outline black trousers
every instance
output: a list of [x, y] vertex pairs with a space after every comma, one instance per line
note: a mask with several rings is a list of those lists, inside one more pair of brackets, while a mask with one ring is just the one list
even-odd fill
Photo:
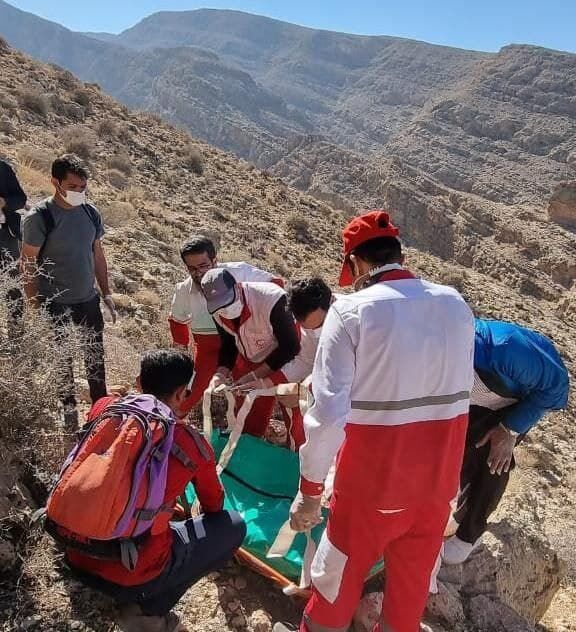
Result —
[[93, 403], [102, 397], [106, 396], [106, 382], [103, 339], [104, 321], [100, 306], [100, 297], [96, 296], [91, 301], [69, 305], [57, 303], [53, 301], [47, 304], [47, 309], [54, 323], [57, 342], [65, 350], [65, 357], [61, 380], [59, 386], [59, 395], [62, 403], [67, 408], [76, 406], [75, 388], [73, 368], [73, 359], [69, 344], [67, 328], [71, 323], [80, 327], [86, 374], [90, 392], [90, 396]]
[[[470, 409], [468, 430], [460, 484], [461, 492], [458, 502], [459, 508], [454, 518], [460, 524], [456, 533], [457, 537], [465, 542], [472, 543], [476, 542], [486, 530], [489, 516], [495, 511], [506, 489], [509, 479], [509, 472], [503, 472], [499, 475], [491, 473], [487, 462], [490, 451], [490, 443], [476, 449], [476, 443], [490, 430], [498, 425], [506, 415], [506, 409], [495, 411], [473, 405]], [[514, 456], [512, 457], [510, 472], [515, 466]]]
[[216, 513], [207, 514], [182, 522], [170, 524], [174, 534], [170, 560], [162, 573], [155, 579], [141, 585], [127, 587], [112, 583], [72, 568], [72, 572], [85, 584], [114, 598], [120, 605], [136, 603], [140, 605], [144, 614], [150, 616], [164, 616], [175, 606], [189, 588], [200, 579], [209, 573], [221, 567], [231, 559], [244, 540], [246, 533], [246, 525], [238, 512], [224, 510]]

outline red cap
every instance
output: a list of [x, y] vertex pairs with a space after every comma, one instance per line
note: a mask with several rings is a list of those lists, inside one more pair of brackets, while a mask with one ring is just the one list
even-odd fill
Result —
[[347, 226], [342, 230], [343, 240], [343, 251], [344, 261], [339, 281], [339, 286], [344, 287], [353, 284], [354, 279], [347, 262], [347, 258], [353, 250], [363, 243], [372, 239], [380, 237], [399, 237], [399, 230], [390, 221], [389, 214], [382, 210], [372, 210], [351, 220]]

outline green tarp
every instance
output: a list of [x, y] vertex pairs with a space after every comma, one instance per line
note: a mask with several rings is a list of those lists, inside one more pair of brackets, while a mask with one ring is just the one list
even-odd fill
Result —
[[[245, 519], [247, 526], [247, 534], [243, 547], [253, 555], [291, 580], [298, 583], [300, 577], [304, 552], [306, 545], [306, 537], [302, 534], [297, 535], [288, 553], [282, 558], [267, 558], [266, 556], [280, 529], [288, 518], [290, 506], [298, 490], [299, 476], [298, 454], [249, 435], [241, 435], [236, 450], [221, 477], [226, 493], [225, 507], [239, 512]], [[216, 429], [211, 437], [217, 460], [228, 440], [228, 435]], [[312, 530], [312, 537], [318, 545], [326, 522]], [[191, 504], [196, 500], [192, 486], [187, 486], [186, 497]]]

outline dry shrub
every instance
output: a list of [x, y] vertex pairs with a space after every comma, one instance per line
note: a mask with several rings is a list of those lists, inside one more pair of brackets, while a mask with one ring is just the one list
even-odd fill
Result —
[[27, 193], [29, 197], [29, 201], [33, 196], [46, 197], [53, 192], [52, 186], [50, 180], [50, 175], [49, 170], [41, 171], [25, 163], [19, 165], [18, 172], [18, 177], [24, 189]]
[[118, 201], [101, 207], [105, 223], [111, 227], [115, 228], [130, 224], [137, 218], [137, 211], [131, 203]]
[[33, 89], [25, 89], [20, 92], [18, 96], [19, 106], [43, 117], [47, 116], [50, 110], [50, 104], [48, 98], [37, 90]]
[[76, 90], [71, 94], [71, 99], [80, 105], [85, 107], [89, 106], [91, 101], [91, 95], [90, 91], [85, 89], [80, 88]]
[[[49, 449], [47, 436], [56, 436], [59, 431], [55, 424], [58, 412], [58, 400], [57, 385], [67, 361], [68, 353], [77, 364], [82, 357], [82, 340], [76, 329], [70, 328], [66, 346], [56, 342], [52, 324], [44, 310], [28, 312], [24, 321], [12, 320], [11, 315], [15, 302], [3, 299], [0, 303], [0, 441], [12, 446], [24, 456], [30, 451], [30, 458], [34, 455], [34, 462]], [[15, 263], [0, 265], [0, 295], [4, 297], [16, 293], [20, 286], [20, 279], [12, 274]], [[29, 438], [33, 440], [32, 444], [27, 443]]]
[[49, 174], [52, 163], [57, 156], [49, 151], [41, 150], [34, 146], [24, 145], [18, 151], [18, 157], [20, 164]]
[[100, 137], [107, 138], [115, 138], [118, 134], [118, 125], [114, 120], [110, 119], [102, 119], [98, 124], [97, 128], [97, 132]]
[[128, 153], [124, 152], [119, 152], [109, 158], [108, 163], [109, 168], [119, 171], [127, 176], [131, 175], [132, 171], [132, 165], [130, 157]]
[[309, 222], [306, 218], [295, 212], [293, 212], [286, 218], [286, 226], [293, 237], [298, 241], [304, 243], [308, 243], [311, 241], [310, 226]]
[[106, 172], [106, 178], [109, 183], [115, 188], [119, 190], [125, 190], [129, 185], [129, 181], [125, 174], [121, 172], [116, 169], [111, 169]]
[[194, 173], [198, 175], [203, 175], [204, 169], [204, 159], [201, 152], [196, 148], [192, 146], [189, 146], [184, 149], [182, 157], [183, 163], [185, 167]]
[[14, 97], [9, 94], [0, 94], [0, 107], [6, 110], [15, 110], [18, 106], [18, 101]]
[[17, 130], [14, 124], [8, 119], [2, 118], [0, 121], [0, 133], [2, 133], [11, 136], [15, 135]]
[[160, 306], [161, 302], [160, 298], [157, 293], [149, 289], [140, 289], [134, 296], [134, 300], [139, 304], [151, 307], [156, 307]]
[[148, 231], [152, 236], [160, 241], [167, 243], [171, 242], [171, 233], [167, 226], [155, 221], [149, 223]]
[[95, 134], [91, 128], [81, 125], [73, 125], [64, 129], [62, 133], [62, 139], [67, 153], [72, 153], [77, 155], [84, 160], [88, 161], [91, 157], [96, 141]]

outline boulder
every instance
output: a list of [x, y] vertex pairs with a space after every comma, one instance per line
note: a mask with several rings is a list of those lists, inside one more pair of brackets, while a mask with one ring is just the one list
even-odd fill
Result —
[[548, 215], [550, 220], [566, 227], [571, 228], [576, 228], [576, 181], [561, 182], [554, 192], [550, 200], [548, 210]]

